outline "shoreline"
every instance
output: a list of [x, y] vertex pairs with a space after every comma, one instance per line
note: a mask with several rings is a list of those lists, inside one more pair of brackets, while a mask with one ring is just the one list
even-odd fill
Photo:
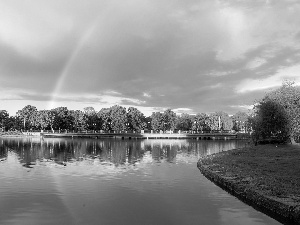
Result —
[[[274, 168], [268, 165], [263, 168], [263, 170], [255, 169], [252, 172], [249, 166], [254, 159], [257, 161], [264, 160], [269, 157], [255, 157], [262, 152], [258, 151], [264, 151], [264, 148], [268, 148], [268, 154], [270, 154], [270, 149], [274, 148], [278, 149], [276, 145], [267, 145], [265, 146], [249, 147], [242, 149], [236, 149], [203, 157], [198, 161], [197, 166], [201, 173], [208, 179], [221, 188], [257, 210], [262, 212], [271, 217], [284, 224], [300, 224], [300, 194], [300, 190], [295, 199], [285, 193], [282, 195], [275, 194], [274, 190], [280, 192], [281, 185], [285, 192], [287, 190], [292, 187], [285, 187], [285, 183], [277, 183], [278, 189], [272, 187], [273, 183], [266, 185], [259, 185], [258, 180], [263, 179], [269, 180], [267, 170], [272, 170], [276, 175], [277, 171], [274, 172]], [[282, 157], [277, 150], [275, 153], [275, 158]], [[287, 146], [280, 146], [282, 152], [286, 150], [283, 148], [291, 148]], [[243, 169], [243, 160], [248, 160], [249, 164], [246, 163]], [[296, 160], [299, 164], [300, 156], [300, 147], [299, 149], [299, 156]], [[252, 166], [260, 166], [259, 163]], [[273, 156], [271, 152], [270, 161]], [[300, 167], [297, 167], [297, 172]]]

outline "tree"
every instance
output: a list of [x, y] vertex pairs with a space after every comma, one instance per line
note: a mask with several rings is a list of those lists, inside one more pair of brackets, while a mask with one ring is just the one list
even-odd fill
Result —
[[85, 107], [84, 110], [83, 110], [86, 117], [86, 123], [87, 129], [92, 130], [101, 129], [99, 125], [99, 120], [96, 112], [94, 108], [92, 107]]
[[164, 129], [163, 122], [164, 124], [163, 120], [164, 122], [163, 118], [163, 114], [159, 112], [153, 112], [151, 116], [151, 126], [154, 131], [164, 130], [162, 129]]
[[254, 116], [249, 119], [252, 126], [253, 132], [253, 137], [256, 142], [261, 139], [265, 140], [267, 139], [274, 138], [282, 142], [284, 142], [288, 139], [289, 135], [289, 128], [288, 117], [284, 107], [277, 102], [273, 100], [268, 97], [266, 97], [254, 107], [255, 112]]
[[210, 122], [211, 122], [208, 115], [204, 113], [199, 113], [195, 115], [193, 119], [192, 130], [197, 132], [199, 131], [203, 132], [201, 131], [209, 131], [210, 129], [210, 124], [211, 126]]
[[176, 127], [176, 118], [177, 120], [176, 114], [170, 109], [168, 109], [164, 111], [163, 116], [164, 130], [174, 130]]
[[145, 121], [145, 117], [143, 113], [142, 113], [137, 109], [133, 107], [129, 107], [127, 111], [127, 120], [128, 124], [127, 128], [130, 130], [134, 131], [138, 131], [143, 130], [147, 126]]
[[73, 128], [72, 123], [72, 116], [71, 116], [67, 107], [58, 107], [56, 108], [51, 110], [54, 116], [53, 124], [53, 128], [56, 130], [60, 130], [71, 129]]
[[110, 112], [111, 126], [112, 130], [117, 131], [125, 131], [126, 129], [127, 117], [126, 112], [126, 108], [118, 105], [117, 105], [110, 107]]
[[219, 117], [215, 114], [210, 114], [208, 117], [208, 122], [207, 124], [209, 128], [209, 130], [219, 130]]
[[286, 81], [285, 81], [280, 88], [277, 89], [267, 94], [267, 97], [281, 105], [284, 109], [286, 113], [289, 129], [289, 136], [291, 143], [295, 143], [294, 139], [296, 135], [299, 135], [300, 131], [300, 88], [296, 86], [294, 86], [294, 82]]
[[23, 126], [23, 122], [19, 117], [15, 116], [10, 116], [6, 121], [5, 125], [5, 129], [8, 130], [21, 130]]
[[246, 128], [247, 124], [246, 124], [248, 120], [248, 115], [244, 112], [240, 112], [240, 111], [238, 112], [234, 115], [232, 117], [233, 126], [233, 130], [238, 131], [246, 131]]
[[52, 129], [54, 117], [53, 112], [49, 110], [39, 110], [36, 114], [35, 120], [36, 119], [37, 128], [39, 128], [43, 130], [48, 129], [46, 128], [50, 128]]
[[28, 105], [23, 108], [23, 109], [18, 111], [16, 114], [19, 118], [23, 120], [23, 128], [26, 129], [31, 129], [36, 125], [36, 121], [35, 116], [36, 118], [37, 108], [34, 106]]
[[187, 131], [191, 130], [192, 128], [192, 123], [193, 117], [190, 115], [186, 113], [183, 113], [179, 116], [177, 116], [176, 123], [176, 127], [178, 130]]
[[214, 123], [217, 117], [218, 123], [218, 130], [231, 130], [233, 126], [232, 120], [228, 114], [224, 112], [220, 111], [218, 112], [216, 112], [211, 115], [213, 118], [214, 116]]
[[4, 132], [6, 125], [6, 124], [9, 118], [9, 113], [5, 110], [0, 110], [0, 127]]
[[147, 130], [151, 130], [152, 129], [151, 124], [152, 120], [151, 116], [149, 116], [145, 118], [146, 128]]
[[97, 114], [97, 116], [100, 122], [100, 128], [105, 131], [106, 131], [106, 132], [111, 130], [111, 124], [110, 109], [108, 108], [102, 108]]
[[85, 130], [87, 127], [87, 117], [85, 113], [80, 110], [70, 110], [69, 113], [72, 119], [72, 130], [78, 131], [79, 130]]

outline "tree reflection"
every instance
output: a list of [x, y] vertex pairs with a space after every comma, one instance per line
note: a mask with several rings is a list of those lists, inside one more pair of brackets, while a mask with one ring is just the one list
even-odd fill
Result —
[[239, 147], [244, 147], [245, 143], [234, 141], [210, 141], [188, 140], [169, 140], [165, 139], [143, 140], [129, 140], [107, 139], [54, 139], [49, 138], [45, 139], [23, 138], [5, 138], [0, 140], [0, 162], [7, 159], [9, 151], [13, 151], [18, 155], [19, 161], [24, 167], [33, 168], [36, 163], [45, 163], [50, 162], [59, 165], [66, 166], [70, 163], [85, 161], [92, 163], [108, 163], [115, 166], [132, 165], [142, 161], [146, 152], [151, 153], [153, 162], [161, 162], [165, 161], [171, 163], [176, 162], [178, 156], [182, 160], [187, 157], [195, 157], [196, 159], [204, 155], [211, 154]]
[[0, 140], [1, 144], [0, 145], [0, 162], [3, 161], [5, 161], [7, 158], [8, 147], [3, 144], [4, 142], [4, 140]]

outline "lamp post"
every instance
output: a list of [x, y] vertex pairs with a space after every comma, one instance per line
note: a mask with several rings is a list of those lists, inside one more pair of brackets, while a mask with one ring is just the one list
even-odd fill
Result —
[[125, 123], [126, 127], [125, 130], [126, 128], [126, 134], [129, 130], [129, 123], [127, 122]]
[[194, 121], [194, 123], [196, 127], [196, 133], [198, 133], [198, 121]]

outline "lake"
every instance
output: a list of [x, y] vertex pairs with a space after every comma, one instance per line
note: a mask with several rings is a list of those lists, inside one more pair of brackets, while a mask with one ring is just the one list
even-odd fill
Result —
[[183, 224], [236, 225], [241, 224], [246, 225], [281, 224], [271, 218], [255, 210], [224, 191], [205, 178], [197, 168], [197, 160], [202, 156], [245, 146], [248, 142], [235, 140], [217, 141], [152, 139], [147, 140], [90, 139], [28, 138], [0, 138], [0, 224], [20, 224], [24, 225], [41, 224], [125, 224], [136, 225]]

